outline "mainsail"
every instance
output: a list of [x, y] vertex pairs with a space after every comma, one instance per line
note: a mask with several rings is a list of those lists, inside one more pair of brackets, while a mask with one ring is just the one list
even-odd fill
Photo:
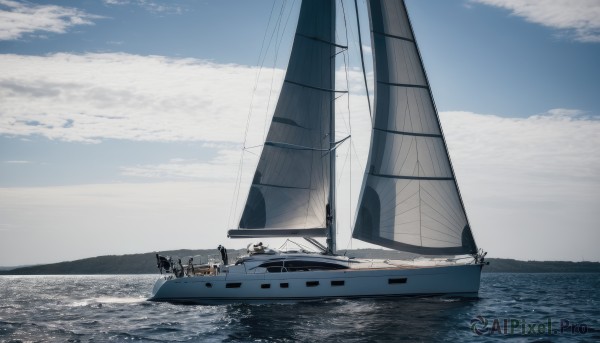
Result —
[[441, 129], [430, 88], [415, 40], [404, 2], [400, 0], [370, 0], [368, 4], [375, 68], [375, 109], [370, 152], [362, 188], [353, 236], [358, 239], [393, 249], [428, 255], [464, 254], [476, 252], [476, 247], [464, 209]]
[[333, 119], [335, 52], [335, 1], [303, 0], [301, 7], [287, 72], [270, 127], [239, 225], [239, 229], [229, 231], [229, 237], [296, 236], [326, 236], [327, 218], [327, 207], [330, 195], [330, 149], [335, 137], [331, 136]]

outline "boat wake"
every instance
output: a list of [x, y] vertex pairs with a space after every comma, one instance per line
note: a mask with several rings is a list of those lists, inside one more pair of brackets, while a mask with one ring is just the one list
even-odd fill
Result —
[[69, 305], [72, 307], [99, 306], [102, 306], [102, 304], [129, 304], [142, 303], [146, 301], [146, 299], [142, 297], [95, 297], [97, 298], [92, 298], [79, 300], [74, 302]]

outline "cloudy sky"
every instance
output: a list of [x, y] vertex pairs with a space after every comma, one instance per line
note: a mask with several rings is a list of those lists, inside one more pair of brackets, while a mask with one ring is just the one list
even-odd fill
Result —
[[[247, 241], [226, 239], [226, 230], [235, 227], [260, 148], [247, 149], [238, 179], [245, 128], [248, 122], [247, 147], [260, 145], [282, 82], [300, 2], [267, 0], [247, 1], [132, 0], [36, 1], [0, 0], [0, 266], [62, 261], [107, 254], [121, 254], [184, 248], [243, 247]], [[600, 260], [600, 120], [600, 0], [406, 0], [426, 66], [469, 217], [478, 244], [493, 257], [544, 260]], [[339, 190], [339, 248], [368, 246], [349, 237], [368, 146], [369, 120], [358, 52], [358, 35], [352, 0], [342, 0], [347, 19], [347, 34], [341, 20], [337, 40], [351, 49], [338, 57], [338, 88], [351, 90], [349, 95], [338, 100], [338, 137], [353, 136], [338, 152]], [[368, 37], [365, 1], [359, 1], [363, 37]], [[370, 43], [364, 38], [362, 47], [367, 54], [367, 72], [372, 86]]]

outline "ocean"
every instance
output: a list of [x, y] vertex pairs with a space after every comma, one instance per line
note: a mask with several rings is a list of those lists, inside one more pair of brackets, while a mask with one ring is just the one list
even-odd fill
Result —
[[547, 342], [600, 341], [600, 274], [517, 274], [491, 273], [482, 275], [479, 299], [469, 299], [434, 297], [385, 300], [332, 300], [290, 304], [195, 306], [148, 302], [152, 285], [159, 275], [44, 276], [0, 276], [0, 342], [41, 341], [79, 342], [132, 341], [169, 342], [183, 341], [214, 342], [436, 342], [444, 341], [461, 342], [501, 341], [516, 342], [542, 341]]

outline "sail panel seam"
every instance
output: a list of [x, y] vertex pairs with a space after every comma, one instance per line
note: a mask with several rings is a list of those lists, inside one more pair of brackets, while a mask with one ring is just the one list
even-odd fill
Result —
[[337, 90], [333, 89], [328, 89], [314, 86], [305, 84], [298, 82], [293, 81], [286, 79], [283, 81], [285, 82], [303, 87], [304, 87], [321, 91], [329, 92], [334, 93], [348, 93], [348, 91]]
[[415, 132], [398, 131], [392, 130], [382, 129], [374, 127], [373, 130], [374, 130], [386, 133], [390, 133], [395, 134], [412, 136], [423, 137], [428, 137], [441, 138], [442, 136], [438, 134], [419, 133]]
[[306, 35], [301, 33], [296, 33], [297, 36], [299, 36], [312, 40], [319, 42], [337, 47], [343, 49], [348, 49], [348, 47], [343, 45], [337, 44], [317, 37], [311, 36]]
[[429, 89], [429, 86], [425, 85], [409, 84], [404, 84], [396, 83], [381, 81], [378, 80], [377, 83], [383, 84], [391, 86], [404, 87], [416, 88]]
[[277, 188], [291, 189], [306, 190], [313, 190], [312, 188], [308, 187], [303, 187], [285, 186], [272, 184], [258, 183], [253, 183], [252, 186], [261, 186]]
[[327, 149], [320, 149], [296, 145], [289, 143], [279, 142], [265, 141], [265, 146], [270, 146], [283, 149], [297, 150], [312, 151], [325, 151], [327, 152], [331, 150]]
[[410, 42], [415, 43], [415, 40], [405, 37], [394, 35], [377, 31], [372, 31], [372, 33], [386, 37], [391, 38], [393, 38], [401, 40]]
[[381, 174], [371, 173], [367, 173], [370, 175], [377, 177], [387, 178], [398, 179], [419, 180], [443, 181], [451, 181], [455, 179], [451, 177], [429, 177], [413, 176], [393, 175]]

